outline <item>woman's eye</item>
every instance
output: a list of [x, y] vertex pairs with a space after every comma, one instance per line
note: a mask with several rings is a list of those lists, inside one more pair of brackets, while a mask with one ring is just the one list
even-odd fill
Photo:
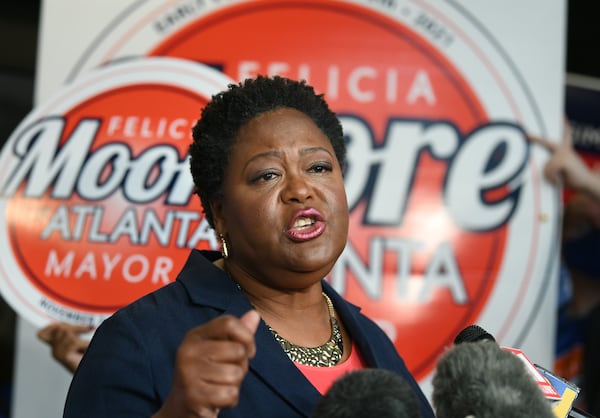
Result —
[[252, 180], [255, 183], [261, 181], [269, 181], [274, 179], [277, 177], [277, 173], [273, 171], [269, 171], [261, 173]]
[[322, 173], [327, 172], [332, 170], [332, 168], [330, 164], [323, 163], [319, 163], [312, 166], [311, 165], [310, 171], [317, 173]]

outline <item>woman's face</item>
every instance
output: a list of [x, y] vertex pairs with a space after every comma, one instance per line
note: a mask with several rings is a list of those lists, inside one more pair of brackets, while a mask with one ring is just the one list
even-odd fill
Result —
[[[228, 265], [270, 286], [285, 288], [302, 288], [325, 276], [331, 269], [345, 246], [348, 230], [348, 208], [341, 168], [329, 140], [307, 115], [294, 109], [282, 108], [259, 115], [243, 126], [239, 133], [226, 170], [223, 187], [223, 201], [214, 205], [216, 230], [226, 238], [229, 252]], [[298, 278], [290, 282], [290, 273], [298, 274]]]

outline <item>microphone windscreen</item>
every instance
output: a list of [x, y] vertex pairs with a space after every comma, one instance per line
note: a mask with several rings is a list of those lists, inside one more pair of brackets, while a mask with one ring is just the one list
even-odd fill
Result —
[[317, 404], [310, 418], [361, 418], [366, 417], [389, 418], [422, 418], [419, 401], [410, 384], [402, 377], [391, 371], [384, 369], [368, 368], [354, 370], [338, 378]]
[[556, 418], [542, 392], [522, 361], [514, 354], [501, 348], [498, 344], [484, 339], [470, 344], [457, 344], [448, 349], [438, 361], [432, 382], [433, 386], [432, 401], [437, 418], [461, 418], [472, 415], [478, 418], [495, 418], [500, 417], [523, 418]]
[[456, 345], [464, 342], [468, 342], [489, 341], [496, 342], [495, 338], [484, 329], [477, 325], [470, 325], [465, 328], [455, 337], [454, 344]]

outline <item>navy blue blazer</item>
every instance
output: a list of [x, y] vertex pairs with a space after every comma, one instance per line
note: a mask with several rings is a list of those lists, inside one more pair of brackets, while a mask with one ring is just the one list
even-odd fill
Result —
[[[193, 250], [176, 281], [135, 301], [105, 320], [97, 330], [71, 382], [64, 411], [63, 418], [119, 418], [150, 417], [159, 409], [170, 391], [176, 352], [186, 333], [193, 328], [223, 314], [241, 315], [252, 308], [249, 301], [226, 273], [211, 264], [221, 254]], [[257, 355], [250, 362], [249, 371], [243, 382], [239, 402], [235, 408], [221, 410], [219, 417], [288, 418], [309, 417], [321, 395], [287, 357], [273, 337], [263, 321], [256, 332]], [[331, 299], [341, 320], [354, 341], [368, 366], [389, 369], [399, 374], [411, 383], [420, 401], [423, 418], [434, 418], [431, 407], [390, 340], [376, 324], [359, 312], [359, 308], [347, 302], [324, 281], [323, 288]]]

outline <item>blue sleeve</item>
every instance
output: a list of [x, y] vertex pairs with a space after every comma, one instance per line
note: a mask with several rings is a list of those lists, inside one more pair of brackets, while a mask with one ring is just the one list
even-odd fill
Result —
[[149, 417], [161, 407], [154, 386], [155, 377], [152, 372], [151, 364], [146, 345], [138, 329], [123, 316], [108, 318], [97, 330], [71, 382], [65, 405], [63, 418], [121, 418]]

